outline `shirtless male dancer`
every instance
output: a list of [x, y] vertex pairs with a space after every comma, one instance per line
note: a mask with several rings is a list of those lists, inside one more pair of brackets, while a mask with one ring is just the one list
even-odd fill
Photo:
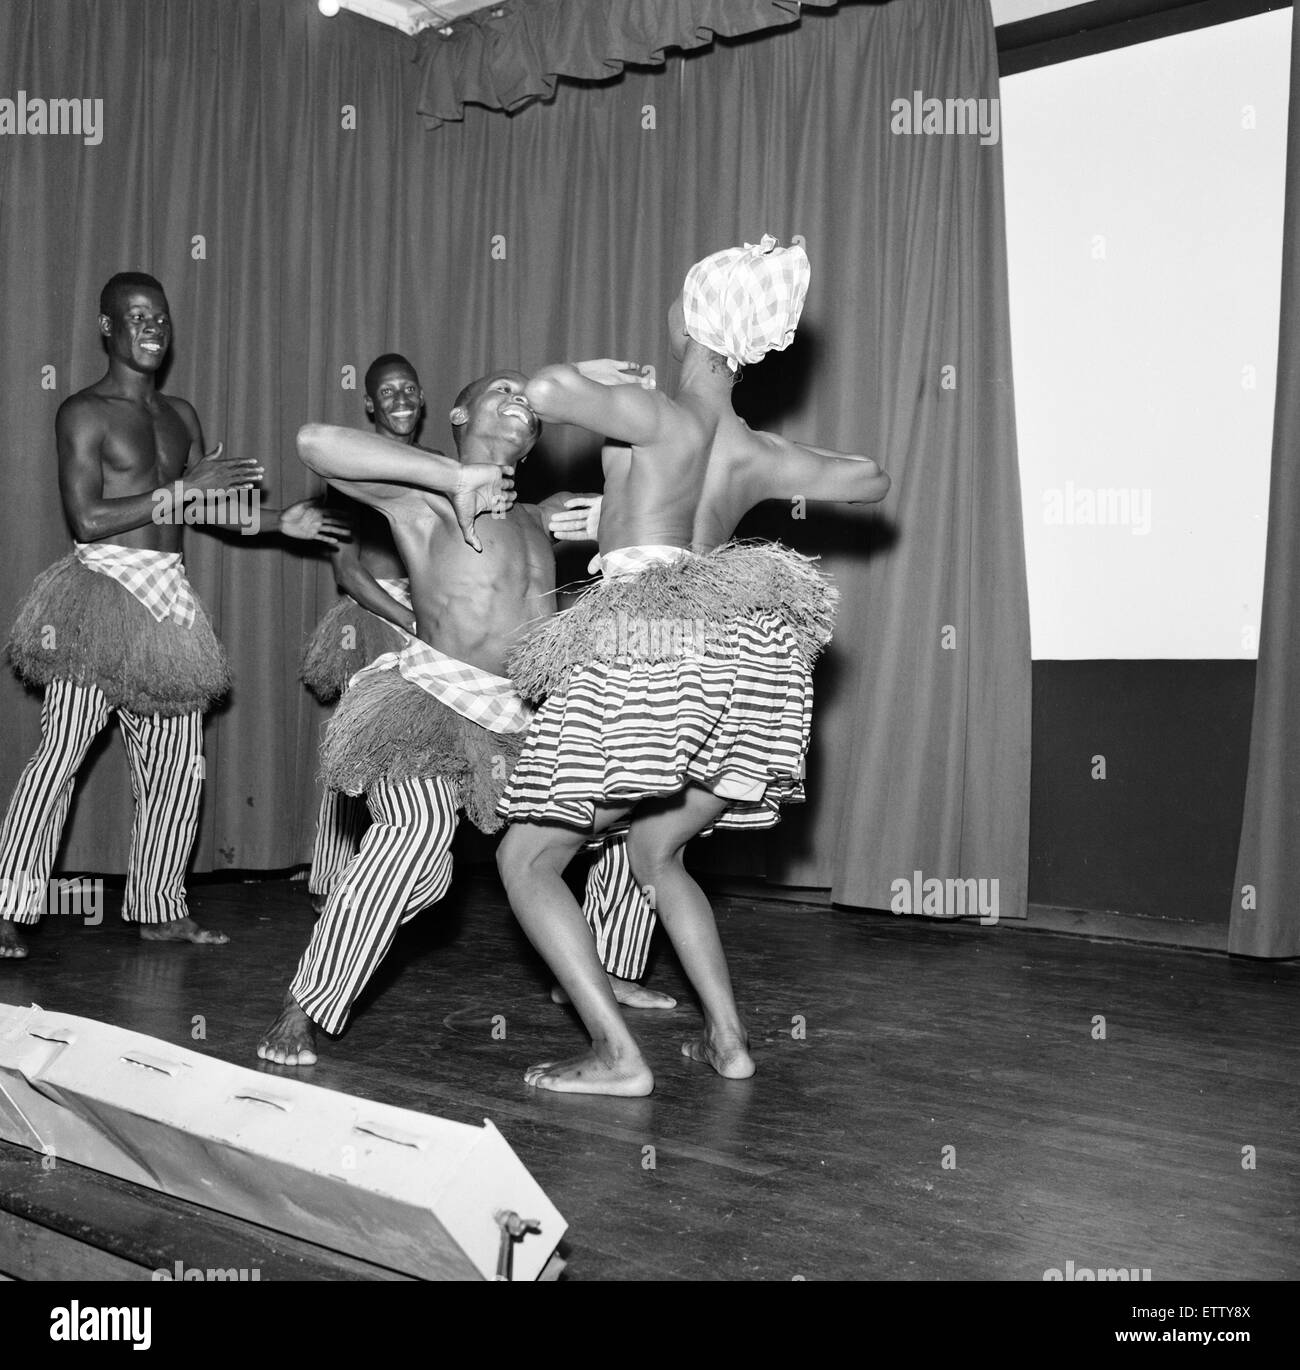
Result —
[[258, 531], [335, 543], [347, 527], [308, 500], [281, 511], [262, 508], [254, 489], [264, 472], [257, 458], [223, 458], [221, 444], [205, 456], [201, 427], [190, 403], [157, 390], [157, 377], [173, 337], [169, 307], [161, 284], [144, 273], [119, 273], [101, 292], [98, 326], [109, 357], [105, 377], [63, 402], [55, 416], [60, 490], [76, 550], [40, 575], [21, 606], [8, 645], [11, 662], [24, 682], [45, 688], [41, 743], [20, 776], [0, 832], [0, 959], [28, 955], [17, 925], [38, 922], [79, 768], [91, 743], [116, 711], [128, 756], [135, 807], [123, 913], [144, 939], [223, 943], [225, 935], [200, 929], [187, 912], [183, 878], [196, 832], [202, 783], [202, 713], [230, 687], [225, 655], [181, 567], [182, 524], [245, 529], [244, 510], [256, 511]]
[[[301, 678], [322, 704], [334, 704], [355, 674], [383, 653], [399, 650], [415, 628], [408, 581], [386, 521], [378, 512], [353, 500], [344, 500], [353, 536], [333, 550], [331, 562], [340, 597], [319, 622], [304, 650]], [[417, 373], [407, 358], [390, 352], [375, 359], [364, 374], [365, 407], [376, 434], [407, 446], [414, 444], [425, 401]], [[337, 877], [356, 854], [369, 817], [364, 800], [325, 787], [321, 801], [307, 888], [319, 913]]]
[[[705, 544], [729, 530], [730, 487], [743, 472], [830, 461], [860, 498], [883, 498], [889, 483], [870, 458], [843, 456], [749, 430], [731, 408], [735, 370], [792, 340], [806, 290], [808, 267], [802, 249], [781, 250], [767, 237], [759, 246], [727, 250], [694, 265], [669, 313], [670, 344], [683, 370], [675, 399], [615, 380], [599, 363], [545, 368], [531, 379], [525, 394], [543, 420], [578, 424], [613, 439], [604, 454], [606, 485], [599, 530], [604, 579], [571, 609], [532, 633], [511, 660], [512, 674], [525, 696], [542, 699], [502, 806], [512, 821], [497, 858], [515, 914], [571, 999], [592, 1039], [591, 1051], [571, 1061], [534, 1066], [524, 1076], [531, 1085], [566, 1092], [644, 1095], [653, 1090], [653, 1075], [617, 1008], [588, 927], [561, 874], [589, 836], [630, 815], [629, 854], [638, 882], [655, 889], [660, 916], [704, 1008], [705, 1032], [682, 1051], [730, 1078], [746, 1078], [754, 1069], [709, 902], [681, 863], [686, 842], [714, 827], [771, 826], [784, 800], [800, 798], [811, 707], [811, 661], [830, 635], [834, 596], [804, 559], [783, 549], [729, 545], [695, 556], [696, 523], [711, 471], [718, 487], [700, 539]], [[751, 497], [765, 498], [763, 477], [742, 478]]]
[[[503, 369], [465, 386], [451, 411], [456, 460], [345, 429], [308, 425], [299, 434], [302, 461], [344, 493], [380, 511], [388, 521], [410, 582], [419, 635], [398, 652], [380, 658], [352, 681], [328, 727], [321, 760], [325, 782], [352, 794], [364, 793], [373, 820], [354, 859], [335, 883], [277, 1017], [258, 1044], [258, 1056], [279, 1065], [308, 1066], [316, 1061], [316, 1028], [340, 1032], [356, 998], [386, 955], [401, 924], [444, 896], [453, 873], [450, 847], [461, 809], [484, 832], [501, 826], [494, 813], [530, 714], [504, 674], [505, 654], [524, 628], [554, 612], [555, 555], [547, 531], [548, 512], [565, 498], [557, 495], [544, 506], [515, 505], [475, 524], [472, 518], [503, 496], [513, 502], [512, 471], [535, 444], [541, 426], [523, 396], [526, 377]], [[480, 504], [457, 514], [444, 492], [474, 489]]]

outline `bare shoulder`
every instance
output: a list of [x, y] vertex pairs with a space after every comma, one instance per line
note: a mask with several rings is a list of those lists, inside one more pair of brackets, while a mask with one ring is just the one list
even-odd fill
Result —
[[198, 440], [201, 433], [199, 421], [196, 411], [190, 402], [180, 397], [159, 393], [157, 397], [162, 406], [171, 410], [177, 417], [194, 440]]
[[58, 408], [55, 421], [56, 432], [79, 436], [86, 436], [103, 427], [105, 422], [105, 399], [90, 387], [75, 393], [63, 401]]
[[192, 404], [187, 399], [157, 391], [157, 397], [159, 401], [175, 410], [181, 418], [188, 422], [197, 421], [197, 414]]
[[693, 446], [702, 440], [707, 441], [715, 430], [714, 423], [692, 404], [679, 399], [669, 399], [658, 392], [651, 392], [647, 397], [656, 401], [659, 408], [657, 441], [654, 445], [675, 445], [684, 443]]
[[792, 454], [796, 449], [796, 445], [781, 435], [763, 430], [754, 430], [742, 419], [737, 416], [734, 423], [718, 434], [722, 441], [715, 443], [715, 449], [720, 449], [722, 455], [739, 460], [760, 460], [777, 459]]

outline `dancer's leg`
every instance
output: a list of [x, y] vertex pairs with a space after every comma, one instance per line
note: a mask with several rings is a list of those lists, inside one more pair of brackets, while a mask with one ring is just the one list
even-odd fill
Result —
[[[579, 906], [563, 880], [563, 871], [584, 842], [586, 834], [554, 824], [519, 822], [510, 827], [498, 850], [498, 865], [517, 919], [568, 995], [592, 1038], [591, 1051], [569, 1061], [544, 1063], [527, 1070], [525, 1080], [538, 1087], [563, 1092], [645, 1095], [653, 1089], [653, 1076], [621, 1014]], [[623, 810], [597, 810], [595, 826], [598, 831], [621, 815]]]
[[28, 951], [17, 930], [17, 924], [36, 924], [45, 905], [49, 878], [72, 797], [76, 774], [92, 741], [107, 723], [112, 710], [101, 690], [93, 686], [82, 687], [57, 677], [46, 688], [42, 714], [42, 734], [38, 748], [21, 773], [0, 831], [0, 959], [25, 957]]
[[364, 796], [354, 796], [326, 787], [323, 791], [319, 811], [308, 883], [309, 894], [321, 897], [321, 906], [331, 892], [337, 879], [357, 854], [368, 820], [367, 806]]
[[315, 1025], [335, 1033], [342, 1029], [356, 999], [387, 954], [401, 924], [445, 894], [453, 874], [450, 848], [458, 820], [456, 792], [446, 780], [433, 778], [376, 785], [367, 795], [372, 821], [357, 856], [337, 882], [312, 935], [279, 1014], [258, 1045], [258, 1056], [281, 1065], [308, 1065], [316, 1062]]
[[135, 808], [122, 917], [139, 925], [141, 937], [147, 940], [170, 940], [219, 945], [229, 941], [225, 934], [200, 928], [189, 916], [184, 884], [187, 866], [196, 836], [203, 783], [202, 716], [198, 711], [176, 716], [140, 715], [119, 709], [119, 720], [128, 757]]
[[701, 1002], [706, 1024], [702, 1038], [683, 1045], [683, 1053], [709, 1064], [726, 1078], [747, 1078], [756, 1069], [748, 1050], [747, 1033], [736, 1007], [726, 961], [709, 901], [682, 863], [688, 841], [713, 825], [725, 810], [728, 802], [694, 784], [668, 800], [648, 802], [639, 807], [632, 821], [629, 843], [630, 861], [640, 885], [652, 887], [663, 924]]
[[[610, 834], [588, 874], [582, 911], [596, 939], [597, 953], [605, 967], [616, 999], [623, 1006], [665, 1010], [675, 1007], [677, 1001], [670, 995], [643, 987], [637, 982], [644, 975], [657, 919], [653, 906], [633, 875], [627, 853], [627, 833]], [[558, 1003], [568, 1002], [565, 993], [557, 986], [551, 996]]]

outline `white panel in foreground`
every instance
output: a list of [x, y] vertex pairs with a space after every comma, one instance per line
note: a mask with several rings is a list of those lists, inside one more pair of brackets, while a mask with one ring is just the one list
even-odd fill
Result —
[[565, 1222], [490, 1121], [476, 1127], [376, 1103], [225, 1063], [149, 1037], [83, 1018], [0, 1004], [0, 1138], [403, 1272], [429, 1279], [494, 1277], [500, 1240], [495, 1214], [506, 1211], [540, 1221], [541, 1229], [514, 1244], [513, 1278], [537, 1279], [567, 1228]]

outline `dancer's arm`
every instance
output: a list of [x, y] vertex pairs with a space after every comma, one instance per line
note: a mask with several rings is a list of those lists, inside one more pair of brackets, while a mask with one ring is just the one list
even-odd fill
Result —
[[[55, 420], [60, 489], [65, 513], [77, 542], [101, 541], [148, 524], [171, 520], [177, 482], [169, 481], [134, 494], [105, 498], [101, 449], [107, 434], [100, 405], [79, 395], [62, 403]], [[264, 471], [254, 458], [223, 458], [221, 444], [205, 456], [195, 413], [186, 402], [173, 400], [171, 405], [185, 424], [190, 436], [190, 466], [183, 479], [187, 488], [203, 490], [248, 490], [259, 481]]]
[[566, 491], [557, 493], [540, 502], [538, 507], [542, 512], [545, 529], [554, 540], [593, 542], [598, 541], [598, 530], [602, 499], [601, 495], [576, 495]]
[[353, 544], [347, 543], [339, 546], [332, 559], [336, 585], [362, 606], [407, 632], [415, 633], [415, 617], [412, 611], [404, 606], [386, 591], [362, 563]]
[[379, 436], [337, 426], [310, 423], [298, 431], [298, 454], [305, 464], [339, 490], [393, 519], [426, 518], [435, 510], [434, 499], [439, 492], [449, 498], [467, 544], [482, 551], [472, 525], [479, 512], [506, 511], [515, 501], [513, 468], [486, 464], [465, 466], [444, 454], [407, 446]]
[[842, 503], [872, 503], [880, 501], [889, 493], [891, 479], [872, 458], [794, 442], [770, 433], [755, 433], [755, 438], [759, 439], [764, 497], [781, 499], [802, 498], [809, 500]]
[[585, 428], [594, 433], [638, 446], [650, 445], [657, 441], [672, 410], [672, 404], [656, 391], [645, 386], [643, 375], [629, 375], [626, 383], [593, 380], [582, 371], [584, 366], [592, 370], [597, 363], [561, 364], [544, 366], [528, 381], [524, 394], [542, 422], [570, 424]]

